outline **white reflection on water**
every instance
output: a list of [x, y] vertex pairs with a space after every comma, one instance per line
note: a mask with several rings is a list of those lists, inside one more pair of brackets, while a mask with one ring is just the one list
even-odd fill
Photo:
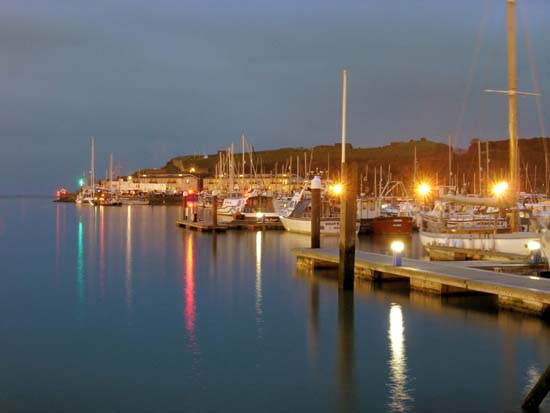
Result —
[[[536, 384], [540, 378], [543, 373], [544, 375], [544, 368], [541, 369], [538, 365], [532, 365], [527, 368], [526, 374], [526, 383], [524, 389], [524, 396], [527, 396]], [[542, 400], [541, 406], [546, 406], [550, 405], [550, 400], [547, 396]]]
[[256, 301], [255, 305], [256, 311], [256, 320], [258, 332], [258, 336], [261, 338], [262, 334], [262, 325], [263, 321], [262, 317], [263, 313], [262, 306], [262, 231], [258, 231], [256, 234], [256, 283], [255, 287], [256, 297]]
[[526, 378], [525, 393], [526, 395], [532, 389], [537, 382], [540, 376], [541, 376], [541, 372], [537, 365], [533, 365], [528, 367], [526, 374]]
[[128, 314], [129, 321], [131, 321], [132, 313], [133, 294], [132, 285], [132, 206], [128, 204], [127, 209], [127, 217], [126, 240], [126, 259], [125, 263], [126, 268], [125, 275], [126, 302]]
[[390, 371], [390, 382], [388, 385], [390, 389], [390, 400], [388, 404], [389, 411], [396, 412], [405, 412], [410, 410], [408, 403], [414, 400], [410, 394], [410, 390], [407, 383], [408, 379], [406, 363], [404, 328], [402, 309], [398, 304], [392, 303], [389, 316], [389, 328], [388, 332], [391, 352], [389, 363]]

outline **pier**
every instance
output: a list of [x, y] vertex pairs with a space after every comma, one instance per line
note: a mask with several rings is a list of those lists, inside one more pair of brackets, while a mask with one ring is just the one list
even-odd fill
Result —
[[[432, 262], [408, 258], [403, 258], [401, 267], [393, 265], [393, 256], [362, 251], [356, 251], [354, 274], [355, 278], [375, 280], [391, 280], [408, 279], [411, 289], [439, 295], [462, 294], [486, 294], [497, 295], [499, 306], [512, 310], [534, 314], [545, 317], [549, 316], [550, 294], [550, 279], [536, 277], [515, 275], [475, 268], [468, 265], [460, 265], [456, 262]], [[297, 268], [311, 270], [315, 268], [332, 267], [337, 267], [339, 262], [339, 250], [335, 248], [323, 249], [298, 248], [291, 250], [297, 259]]]
[[201, 232], [224, 232], [228, 230], [243, 230], [256, 231], [279, 230], [285, 230], [281, 222], [258, 222], [236, 221], [214, 225], [213, 223], [206, 221], [199, 221], [195, 222], [188, 220], [176, 220], [176, 225], [181, 228], [192, 229]]

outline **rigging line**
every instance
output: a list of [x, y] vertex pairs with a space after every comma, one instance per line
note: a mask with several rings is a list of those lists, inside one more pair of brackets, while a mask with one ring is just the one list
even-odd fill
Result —
[[467, 102], [471, 94], [471, 90], [473, 82], [474, 75], [479, 62], [479, 56], [483, 42], [482, 41], [485, 30], [486, 20], [488, 13], [488, 4], [489, 0], [485, 0], [484, 3], [482, 16], [476, 38], [475, 46], [473, 54], [468, 73], [466, 88], [463, 98], [459, 115], [454, 131], [454, 135], [458, 145], [460, 142], [460, 138], [463, 120], [465, 115]]
[[545, 192], [548, 193], [548, 178], [547, 173], [548, 147], [543, 113], [542, 100], [542, 92], [538, 78], [538, 72], [532, 46], [531, 37], [528, 28], [528, 15], [527, 10], [523, 10], [528, 6], [519, 7], [519, 10], [521, 25], [525, 38], [526, 47], [528, 55], [528, 59], [531, 73], [532, 86], [535, 92], [539, 94], [535, 96], [537, 115], [543, 145], [545, 165]]
[[[543, 116], [541, 92], [540, 84], [538, 80], [538, 72], [533, 52], [530, 34], [528, 30], [527, 13], [523, 11], [522, 7], [519, 8], [520, 13], [521, 23], [525, 38], [526, 47], [528, 55], [528, 59], [531, 72], [532, 87], [534, 88], [534, 92], [540, 94], [535, 96], [536, 100], [536, 105], [540, 131], [544, 138], [546, 135], [544, 120]], [[546, 150], [546, 141], [542, 141], [545, 143], [545, 152]]]

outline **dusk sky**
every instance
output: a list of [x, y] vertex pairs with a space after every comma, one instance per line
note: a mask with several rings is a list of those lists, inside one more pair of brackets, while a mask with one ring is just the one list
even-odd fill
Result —
[[[371, 147], [422, 137], [445, 142], [450, 134], [456, 146], [466, 147], [473, 136], [493, 140], [507, 137], [507, 97], [482, 92], [484, 88], [506, 89], [505, 0], [352, 0], [247, 1], [123, 0], [3, 0], [0, 4], [0, 165], [0, 194], [52, 194], [57, 187], [76, 188], [77, 177], [89, 169], [90, 135], [96, 138], [96, 175], [103, 177], [110, 151], [128, 174], [139, 168], [163, 166], [169, 158], [182, 154], [213, 153], [239, 141], [243, 130], [257, 149], [332, 144], [340, 139], [341, 69], [348, 68], [348, 139], [354, 146]], [[533, 91], [526, 44], [526, 26], [537, 68], [546, 122], [550, 128], [550, 2], [546, 0], [518, 1], [518, 81], [520, 90]], [[519, 133], [521, 137], [541, 136], [534, 97], [523, 97], [519, 100]], [[463, 119], [459, 122], [476, 46], [480, 51]], [[484, 28], [480, 43], [478, 39], [482, 22]]]

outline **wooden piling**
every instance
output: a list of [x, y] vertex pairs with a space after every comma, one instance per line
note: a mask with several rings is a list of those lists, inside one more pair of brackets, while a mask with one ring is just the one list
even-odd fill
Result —
[[217, 225], [217, 195], [212, 195], [212, 224], [215, 228]]
[[315, 176], [311, 182], [311, 248], [320, 248], [320, 227], [321, 205], [321, 181], [319, 176]]
[[188, 219], [187, 213], [188, 209], [187, 201], [188, 197], [187, 196], [187, 192], [184, 192], [183, 199], [183, 219], [186, 220]]
[[538, 411], [539, 406], [542, 402], [550, 390], [550, 366], [548, 366], [535, 385], [531, 390], [525, 399], [522, 405], [522, 408], [527, 411]]
[[342, 166], [343, 191], [341, 197], [340, 221], [339, 264], [338, 276], [339, 282], [339, 287], [343, 289], [353, 289], [354, 281], [355, 253], [356, 225], [356, 209], [357, 187], [356, 177], [357, 173], [357, 166], [354, 162], [350, 167], [345, 161]]

